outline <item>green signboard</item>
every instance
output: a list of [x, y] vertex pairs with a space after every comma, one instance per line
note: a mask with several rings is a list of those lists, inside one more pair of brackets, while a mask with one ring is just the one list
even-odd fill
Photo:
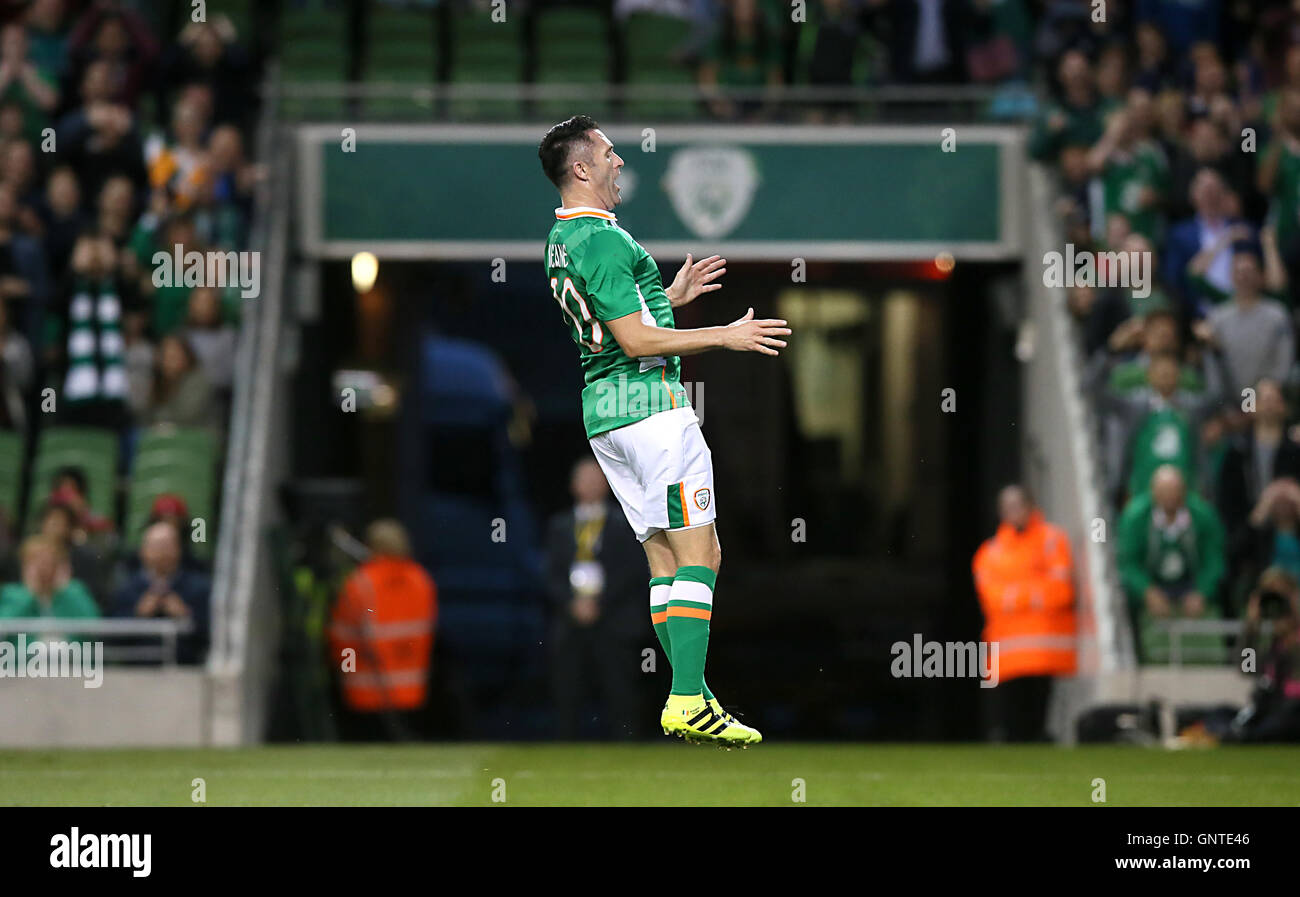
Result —
[[[1017, 186], [1023, 174], [1022, 133], [1013, 127], [960, 127], [945, 151], [941, 127], [666, 126], [650, 132], [614, 126], [606, 132], [625, 161], [618, 219], [652, 254], [719, 253], [738, 260], [931, 258], [944, 251], [962, 260], [1015, 258], [1019, 250]], [[345, 126], [313, 125], [299, 128], [300, 247], [311, 257], [344, 258], [366, 249], [383, 258], [538, 259], [559, 197], [542, 173], [535, 148], [547, 125], [532, 126], [360, 126], [351, 141]]]

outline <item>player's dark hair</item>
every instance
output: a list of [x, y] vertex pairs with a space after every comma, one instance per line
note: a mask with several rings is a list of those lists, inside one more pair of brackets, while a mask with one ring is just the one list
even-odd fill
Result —
[[577, 115], [552, 127], [544, 136], [539, 146], [538, 153], [544, 172], [550, 181], [558, 188], [562, 187], [568, 174], [569, 162], [574, 146], [581, 144], [589, 147], [591, 143], [588, 132], [599, 127], [596, 121], [587, 115]]

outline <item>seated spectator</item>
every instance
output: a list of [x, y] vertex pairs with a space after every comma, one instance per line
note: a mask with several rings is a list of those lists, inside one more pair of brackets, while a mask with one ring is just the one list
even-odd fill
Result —
[[1269, 484], [1282, 477], [1300, 479], [1300, 445], [1287, 430], [1289, 410], [1280, 385], [1274, 380], [1262, 379], [1255, 386], [1255, 410], [1245, 416], [1249, 424], [1230, 436], [1219, 474], [1216, 493], [1219, 510], [1229, 539], [1230, 557], [1235, 571], [1248, 550], [1249, 533], [1246, 528], [1247, 518]]
[[57, 469], [51, 480], [48, 500], [69, 506], [76, 515], [76, 526], [85, 531], [92, 537], [111, 535], [114, 526], [111, 520], [95, 512], [90, 506], [88, 496], [88, 485], [84, 471], [80, 467], [66, 466]]
[[1188, 490], [1182, 472], [1168, 464], [1156, 470], [1149, 490], [1135, 494], [1120, 514], [1117, 557], [1121, 582], [1139, 634], [1140, 654], [1145, 663], [1168, 660], [1168, 634], [1150, 625], [1153, 621], [1186, 618], [1218, 617], [1218, 590], [1225, 574], [1224, 533], [1216, 512], [1207, 502]]
[[1264, 298], [1262, 292], [1263, 280], [1261, 258], [1252, 248], [1240, 247], [1232, 257], [1233, 292], [1231, 301], [1215, 307], [1206, 319], [1195, 324], [1192, 331], [1220, 361], [1224, 369], [1225, 392], [1232, 403], [1240, 402], [1246, 390], [1265, 377], [1283, 383], [1289, 382], [1295, 358], [1293, 324], [1284, 306], [1275, 300]]
[[183, 663], [196, 663], [202, 660], [208, 638], [210, 582], [206, 575], [186, 568], [182, 565], [181, 537], [175, 526], [166, 522], [158, 522], [148, 527], [143, 536], [139, 552], [140, 569], [120, 587], [113, 601], [113, 615], [119, 617], [189, 619], [194, 621], [194, 632], [180, 638], [178, 645], [178, 660]]
[[1046, 715], [1052, 677], [1074, 675], [1076, 668], [1076, 626], [1072, 560], [1068, 538], [1062, 530], [1046, 521], [1023, 486], [1006, 486], [998, 496], [999, 527], [995, 535], [980, 546], [973, 559], [973, 573], [985, 620], [983, 641], [999, 644], [988, 735], [991, 741], [1044, 741]]
[[205, 428], [218, 435], [220, 430], [219, 409], [213, 387], [200, 366], [197, 355], [188, 340], [177, 334], [169, 334], [160, 341], [157, 351], [157, 361], [150, 406], [143, 423], [147, 425], [166, 424], [187, 428]]
[[[84, 585], [73, 577], [65, 550], [57, 541], [42, 534], [27, 537], [20, 550], [21, 582], [0, 586], [0, 619], [50, 617], [64, 619], [93, 619], [100, 616], [98, 607]], [[62, 633], [52, 639], [56, 641], [78, 641], [80, 636], [70, 633]], [[17, 636], [11, 635], [6, 638], [13, 643]], [[28, 632], [28, 640], [36, 636]]]
[[69, 561], [72, 577], [84, 585], [97, 603], [106, 602], [106, 565], [103, 558], [85, 530], [80, 527], [76, 511], [68, 504], [55, 500], [47, 501], [41, 511], [38, 523], [40, 534], [60, 546]]
[[415, 712], [425, 704], [437, 616], [437, 594], [435, 584], [424, 569], [410, 557], [409, 539], [403, 527], [395, 520], [375, 520], [367, 529], [366, 542], [372, 555], [345, 580], [331, 614], [329, 633], [331, 667], [340, 674], [343, 699], [349, 714], [343, 718], [349, 738], [405, 740], [413, 734]]
[[191, 294], [186, 326], [179, 333], [191, 345], [209, 382], [222, 394], [228, 394], [233, 384], [236, 331], [234, 327], [222, 321], [222, 307], [219, 292], [215, 287], [197, 287]]

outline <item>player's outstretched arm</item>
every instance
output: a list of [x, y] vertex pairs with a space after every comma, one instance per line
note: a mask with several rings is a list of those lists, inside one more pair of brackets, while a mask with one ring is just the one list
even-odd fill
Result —
[[646, 325], [638, 312], [605, 322], [626, 354], [634, 358], [679, 355], [692, 355], [716, 349], [757, 352], [774, 356], [787, 345], [783, 337], [791, 334], [786, 321], [778, 319], [754, 319], [751, 307], [745, 316], [726, 326], [679, 330]]

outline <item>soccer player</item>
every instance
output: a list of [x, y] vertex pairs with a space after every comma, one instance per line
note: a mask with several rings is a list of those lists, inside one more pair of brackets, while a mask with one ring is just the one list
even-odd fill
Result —
[[721, 554], [714, 526], [716, 503], [711, 456], [680, 380], [680, 356], [720, 349], [777, 355], [790, 332], [784, 320], [755, 320], [753, 310], [728, 326], [675, 330], [673, 309], [722, 286], [714, 282], [725, 273], [725, 260], [714, 255], [694, 263], [690, 255], [666, 290], [654, 259], [618, 224], [612, 211], [620, 200], [619, 174], [624, 163], [593, 119], [580, 115], [552, 127], [540, 142], [539, 156], [545, 173], [561, 194], [561, 205], [547, 240], [545, 263], [551, 289], [580, 352], [585, 382], [582, 398], [585, 429], [596, 458], [648, 557], [651, 623], [673, 668], [671, 692], [660, 718], [663, 731], [693, 741], [743, 746], [760, 742], [762, 734], [727, 713], [705, 684], [704, 673], [713, 595]]

